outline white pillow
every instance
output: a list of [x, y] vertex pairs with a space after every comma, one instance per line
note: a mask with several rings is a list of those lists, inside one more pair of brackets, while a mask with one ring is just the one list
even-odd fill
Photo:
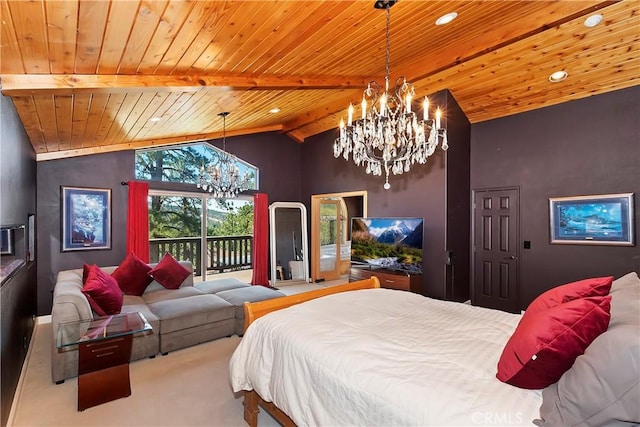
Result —
[[535, 424], [542, 426], [616, 426], [635, 425], [640, 422], [640, 280], [634, 271], [613, 282], [611, 289], [611, 317], [608, 329], [594, 340], [580, 357], [576, 359], [573, 366], [555, 383], [543, 390], [543, 402], [540, 410], [541, 420], [536, 420]]

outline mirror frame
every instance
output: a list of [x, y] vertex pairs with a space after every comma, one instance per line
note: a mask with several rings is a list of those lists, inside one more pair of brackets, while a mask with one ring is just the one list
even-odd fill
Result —
[[[274, 286], [278, 282], [277, 278], [277, 274], [276, 233], [276, 228], [275, 215], [278, 208], [300, 209], [301, 221], [302, 255], [303, 263], [303, 279], [304, 283], [309, 283], [309, 260], [308, 243], [307, 210], [305, 204], [298, 202], [272, 202], [269, 207], [269, 222], [270, 244], [270, 263], [271, 285]], [[300, 280], [289, 280], [287, 281], [293, 283], [300, 283]], [[282, 283], [287, 280], [281, 280]]]

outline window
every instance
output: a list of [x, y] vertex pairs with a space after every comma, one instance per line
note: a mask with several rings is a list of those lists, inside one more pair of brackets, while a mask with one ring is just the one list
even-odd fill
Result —
[[[250, 196], [241, 196], [235, 199], [216, 199], [205, 192], [197, 191], [174, 191], [151, 189], [149, 193], [149, 228], [150, 262], [158, 262], [165, 253], [171, 253], [176, 259], [192, 261], [196, 280], [206, 280], [207, 276], [212, 274], [251, 268], [252, 256], [253, 201]], [[196, 184], [202, 167], [206, 167], [217, 160], [222, 151], [206, 142], [200, 142], [175, 146], [137, 150], [135, 156], [135, 178], [141, 180]], [[249, 190], [258, 190], [258, 168], [236, 157], [236, 165], [241, 175], [247, 174], [250, 178]]]
[[[135, 179], [155, 181], [187, 183], [196, 184], [202, 167], [206, 167], [213, 162], [216, 162], [223, 151], [205, 142], [169, 147], [138, 150], [136, 150], [135, 169]], [[242, 177], [246, 172], [250, 178], [249, 190], [258, 190], [258, 168], [236, 157], [236, 164]]]

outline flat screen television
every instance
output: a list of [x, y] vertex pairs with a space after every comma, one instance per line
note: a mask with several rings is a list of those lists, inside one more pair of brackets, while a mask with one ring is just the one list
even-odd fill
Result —
[[422, 274], [423, 218], [410, 218], [372, 217], [368, 218], [354, 217], [351, 223], [351, 262], [354, 267], [365, 266], [372, 268], [379, 268], [416, 274]]

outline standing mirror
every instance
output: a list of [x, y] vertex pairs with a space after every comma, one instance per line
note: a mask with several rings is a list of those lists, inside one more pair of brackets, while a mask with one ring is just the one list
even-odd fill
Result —
[[299, 283], [305, 283], [309, 282], [307, 227], [307, 212], [304, 204], [297, 202], [274, 202], [269, 207], [270, 251], [270, 270], [272, 286]]

